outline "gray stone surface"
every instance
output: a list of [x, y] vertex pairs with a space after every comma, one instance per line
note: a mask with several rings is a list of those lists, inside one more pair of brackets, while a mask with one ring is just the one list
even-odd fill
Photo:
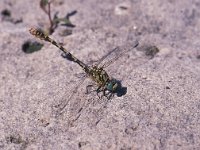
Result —
[[[83, 0], [70, 1], [58, 0], [52, 4], [52, 14], [58, 11], [60, 16], [77, 9], [77, 13], [70, 18], [75, 27], [71, 36], [63, 37], [59, 35], [65, 27], [59, 26], [52, 36], [60, 42], [76, 56], [86, 63], [97, 60], [114, 48], [132, 41], [138, 40], [140, 45], [120, 58], [106, 69], [109, 74], [122, 82], [122, 86], [127, 87], [127, 93], [120, 97], [116, 96], [110, 100], [98, 98], [95, 93], [85, 94], [86, 86], [92, 81], [88, 78], [79, 88], [71, 99], [70, 96], [81, 79], [80, 75], [82, 71], [79, 66], [62, 58], [58, 49], [45, 42], [42, 50], [26, 55], [22, 50], [22, 44], [27, 40], [37, 40], [27, 32], [30, 27], [43, 27], [48, 26], [48, 19], [39, 6], [39, 0], [0, 0], [0, 11], [10, 9], [13, 20], [23, 19], [21, 23], [15, 24], [9, 21], [3, 20], [1, 15], [0, 31], [0, 149], [117, 149], [121, 150], [138, 149], [186, 149], [200, 149], [200, 47], [200, 0]], [[156, 45], [160, 51], [151, 59], [145, 55], [144, 51], [148, 45]], [[59, 115], [56, 106], [65, 103], [70, 98], [65, 108]]]

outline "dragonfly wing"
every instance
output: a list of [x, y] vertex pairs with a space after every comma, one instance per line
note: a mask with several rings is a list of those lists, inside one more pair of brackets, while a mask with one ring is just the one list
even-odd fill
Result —
[[132, 50], [138, 46], [139, 44], [139, 42], [137, 41], [129, 43], [128, 43], [124, 45], [116, 47], [116, 48], [112, 50], [102, 57], [98, 63], [99, 66], [100, 63], [103, 64], [102, 67], [105, 68], [112, 64], [114, 62], [119, 58], [125, 54], [126, 53]]
[[77, 92], [82, 83], [85, 81], [86, 77], [86, 76], [78, 82], [71, 92], [71, 95], [66, 99], [68, 100], [65, 100], [59, 104], [55, 106], [56, 110], [56, 117], [57, 117], [63, 114], [64, 113], [64, 109], [65, 109], [67, 105], [70, 105], [70, 101]]

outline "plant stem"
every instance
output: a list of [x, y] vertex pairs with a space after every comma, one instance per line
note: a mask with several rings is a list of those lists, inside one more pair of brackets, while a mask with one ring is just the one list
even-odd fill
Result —
[[54, 26], [51, 16], [51, 10], [50, 3], [48, 3], [48, 15], [50, 23], [49, 33], [52, 34], [54, 29], [53, 28], [53, 24]]

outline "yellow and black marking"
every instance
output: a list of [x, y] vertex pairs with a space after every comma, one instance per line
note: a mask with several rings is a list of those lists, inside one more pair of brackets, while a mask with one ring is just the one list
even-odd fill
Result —
[[48, 36], [44, 34], [41, 30], [33, 28], [32, 27], [29, 31], [31, 34], [38, 38], [42, 40], [44, 40], [51, 43], [52, 44], [59, 48], [65, 55], [65, 57], [71, 61], [75, 62], [80, 65], [83, 69], [85, 71], [89, 70], [88, 69], [87, 65], [85, 64], [75, 57], [69, 52], [61, 45], [56, 42], [56, 41], [52, 39]]
[[102, 69], [104, 68], [99, 68], [96, 66], [94, 66], [90, 69], [89, 74], [94, 81], [100, 86], [105, 86], [106, 82], [110, 81], [109, 80], [109, 77], [105, 70]]

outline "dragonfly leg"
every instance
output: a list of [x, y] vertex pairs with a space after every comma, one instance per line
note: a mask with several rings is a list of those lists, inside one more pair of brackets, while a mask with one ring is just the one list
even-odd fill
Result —
[[102, 92], [104, 92], [104, 96], [109, 100], [112, 99], [110, 98], [114, 96], [114, 92], [110, 91], [109, 90], [106, 94], [106, 89]]
[[106, 89], [103, 89], [103, 96], [107, 97], [106, 93]]
[[101, 86], [100, 86], [96, 89], [97, 95], [99, 98], [100, 99], [103, 97], [98, 94], [103, 91], [105, 90], [100, 89], [103, 87]]
[[114, 93], [113, 92], [109, 92], [109, 96], [106, 98], [111, 99], [111, 97], [115, 96], [114, 95]]
[[[112, 91], [105, 92], [108, 90], [106, 88], [102, 88], [101, 86], [99, 87], [98, 87], [97, 91], [96, 89], [97, 95], [101, 100], [102, 96], [105, 96], [108, 100], [115, 95], [114, 94]], [[100, 96], [99, 93], [102, 92], [103, 92], [103, 95]]]

